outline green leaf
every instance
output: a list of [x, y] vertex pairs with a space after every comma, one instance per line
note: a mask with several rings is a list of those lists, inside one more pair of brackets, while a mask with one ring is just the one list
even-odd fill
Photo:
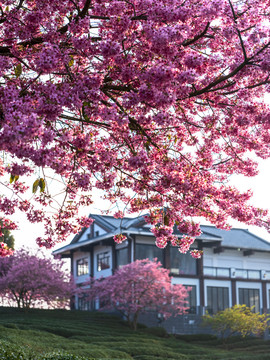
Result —
[[35, 193], [36, 193], [36, 192], [38, 188], [40, 179], [37, 179], [33, 184], [32, 192]]
[[20, 62], [15, 68], [15, 75], [17, 79], [21, 74], [22, 72], [22, 66]]
[[11, 174], [10, 177], [10, 184], [13, 183], [13, 182], [15, 178], [15, 176]]
[[19, 175], [15, 175], [14, 178], [15, 183], [19, 178]]
[[42, 178], [40, 178], [39, 181], [40, 192], [42, 192], [42, 194], [45, 190], [45, 180]]
[[85, 107], [88, 106], [90, 106], [89, 102], [83, 102], [82, 111], [83, 116], [86, 121], [89, 121], [89, 117], [90, 116], [86, 115], [85, 111]]
[[74, 59], [72, 55], [70, 56], [70, 60], [68, 64], [70, 68], [74, 63]]
[[168, 215], [166, 214], [164, 217], [164, 225], [168, 226], [169, 225], [169, 221], [170, 219]]

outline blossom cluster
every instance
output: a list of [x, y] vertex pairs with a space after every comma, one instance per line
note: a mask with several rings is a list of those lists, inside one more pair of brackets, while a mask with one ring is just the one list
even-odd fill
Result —
[[0, 245], [0, 257], [4, 257], [9, 256], [13, 254], [13, 250], [7, 247], [7, 245], [3, 242], [1, 242]]
[[[178, 247], [185, 253], [195, 236], [200, 236], [199, 223], [205, 220], [223, 229], [228, 228], [231, 219], [270, 229], [270, 218], [266, 211], [251, 205], [249, 191], [240, 191], [230, 184], [230, 175], [254, 176], [258, 173], [257, 160], [270, 158], [270, 107], [265, 99], [270, 90], [269, 70], [270, 62], [269, 2], [253, 0], [234, 1], [220, 0], [187, 0], [181, 3], [176, 0], [144, 0], [122, 1], [115, 0], [49, 1], [40, 0], [24, 2], [14, 5], [14, 1], [5, 0], [1, 3], [0, 26], [1, 37], [0, 68], [2, 83], [0, 94], [0, 184], [11, 192], [0, 197], [0, 211], [3, 216], [13, 215], [17, 208], [26, 213], [29, 221], [44, 223], [46, 236], [37, 242], [49, 247], [90, 224], [89, 220], [79, 220], [78, 209], [93, 202], [96, 188], [115, 206], [125, 206], [125, 213], [148, 213], [147, 222], [153, 226], [157, 245], [162, 248], [169, 242], [178, 243], [172, 231], [174, 226], [184, 235]], [[61, 202], [53, 193], [51, 178], [62, 180]], [[27, 176], [33, 173], [39, 174], [33, 185]], [[29, 195], [28, 188], [33, 188], [35, 196]], [[199, 219], [198, 224], [187, 219]], [[48, 168], [50, 175], [42, 175]]]
[[122, 234], [116, 234], [113, 238], [114, 241], [118, 244], [120, 244], [128, 238], [124, 235]]

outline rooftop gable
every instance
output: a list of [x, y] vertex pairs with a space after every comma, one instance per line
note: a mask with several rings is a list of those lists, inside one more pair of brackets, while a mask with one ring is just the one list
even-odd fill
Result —
[[[150, 225], [147, 225], [144, 219], [144, 215], [134, 218], [125, 217], [121, 219], [115, 219], [113, 216], [92, 214], [89, 216], [94, 219], [96, 224], [102, 227], [107, 233], [100, 236], [89, 238], [85, 240], [81, 238], [86, 230], [85, 228], [78, 234], [74, 238], [69, 245], [66, 246], [59, 250], [64, 251], [69, 249], [78, 247], [84, 244], [92, 244], [101, 240], [111, 238], [115, 235], [121, 233], [128, 234], [153, 236]], [[201, 225], [202, 234], [196, 238], [204, 242], [206, 247], [208, 243], [213, 245], [216, 241], [221, 247], [228, 248], [236, 248], [260, 251], [270, 251], [270, 243], [259, 237], [244, 229], [234, 228], [230, 230], [223, 230], [210, 225]], [[176, 230], [174, 233], [180, 237], [182, 234]]]

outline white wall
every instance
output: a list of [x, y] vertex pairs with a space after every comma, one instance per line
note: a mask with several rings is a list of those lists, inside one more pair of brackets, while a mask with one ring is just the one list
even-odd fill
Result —
[[254, 255], [246, 256], [243, 255], [243, 251], [238, 251], [237, 249], [233, 250], [226, 250], [223, 252], [216, 254], [213, 251], [213, 249], [204, 249], [204, 266], [208, 266], [229, 268], [246, 269], [261, 270], [265, 270], [270, 271], [270, 253], [257, 252], [256, 251]]
[[80, 238], [78, 242], [82, 242], [88, 240], [88, 236], [91, 232], [91, 227], [89, 227], [89, 229], [88, 227]]

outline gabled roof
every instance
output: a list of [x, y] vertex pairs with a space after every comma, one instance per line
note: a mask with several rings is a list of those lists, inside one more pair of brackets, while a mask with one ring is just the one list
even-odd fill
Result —
[[[112, 239], [113, 236], [120, 233], [131, 235], [136, 235], [153, 236], [150, 225], [146, 224], [143, 215], [135, 218], [130, 218], [126, 217], [121, 219], [115, 219], [113, 216], [92, 214], [89, 216], [94, 219], [96, 224], [105, 230], [107, 232], [102, 235], [90, 238], [88, 237], [82, 241], [82, 236], [87, 229], [83, 229], [80, 233], [75, 236], [69, 245], [63, 247], [53, 252], [55, 254], [60, 254], [67, 253], [71, 250], [103, 241], [108, 239]], [[197, 240], [202, 241], [206, 246], [210, 244], [219, 244], [219, 246], [226, 248], [240, 248], [241, 250], [270, 251], [270, 243], [244, 229], [240, 229], [234, 228], [228, 231], [219, 229], [210, 225], [201, 225], [201, 235], [197, 237]], [[179, 236], [183, 235], [176, 229], [175, 234]]]

